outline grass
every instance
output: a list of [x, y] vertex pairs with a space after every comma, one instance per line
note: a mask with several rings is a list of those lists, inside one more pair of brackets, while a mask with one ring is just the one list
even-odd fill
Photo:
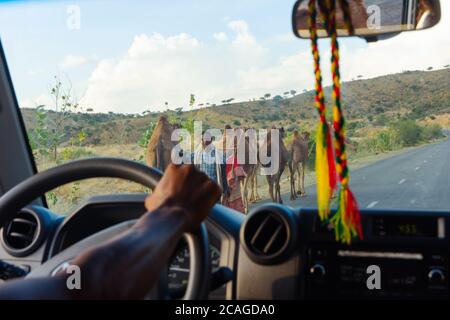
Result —
[[[47, 202], [52, 211], [62, 214], [66, 214], [88, 197], [95, 195], [101, 195], [119, 193], [134, 193], [147, 192], [148, 189], [136, 183], [125, 180], [113, 178], [96, 178], [94, 179], [88, 179], [64, 185], [53, 190], [47, 194]], [[136, 145], [113, 145], [86, 147], [89, 152], [87, 157], [116, 157], [139, 161], [143, 159], [144, 153], [144, 149]], [[38, 170], [41, 171], [57, 165], [57, 163], [47, 158], [43, 158], [38, 161]]]

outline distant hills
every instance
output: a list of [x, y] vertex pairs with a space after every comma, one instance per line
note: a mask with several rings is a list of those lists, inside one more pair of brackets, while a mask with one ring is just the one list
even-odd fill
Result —
[[[92, 113], [71, 113], [64, 122], [66, 142], [76, 132], [84, 130], [86, 134], [85, 144], [100, 145], [137, 143], [151, 123], [156, 122], [161, 114], [166, 114], [171, 121], [184, 123], [190, 119], [201, 120], [209, 127], [222, 128], [227, 124], [234, 126], [264, 128], [284, 126], [286, 130], [291, 131], [297, 128], [311, 128], [316, 119], [316, 112], [314, 108], [314, 91], [306, 91], [293, 96], [289, 93], [285, 97], [277, 96], [263, 100], [231, 103], [203, 108], [185, 112], [177, 111], [156, 112], [143, 115], [106, 114]], [[400, 74], [393, 74], [370, 79], [360, 79], [342, 84], [343, 105], [347, 115], [349, 130], [365, 126], [381, 126], [392, 118], [405, 118], [430, 122], [439, 121], [441, 125], [450, 127], [450, 68], [434, 71], [407, 71]], [[22, 113], [28, 130], [35, 128], [37, 123], [36, 110], [23, 108]], [[48, 115], [49, 128], [56, 113], [50, 111]], [[328, 102], [330, 100], [331, 87], [325, 89]]]

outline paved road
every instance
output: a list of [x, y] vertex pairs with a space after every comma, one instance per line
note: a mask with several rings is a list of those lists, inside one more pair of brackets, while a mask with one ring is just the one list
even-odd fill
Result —
[[[356, 195], [361, 208], [390, 208], [445, 209], [450, 210], [450, 138], [442, 142], [421, 147], [390, 158], [379, 161], [368, 166], [351, 172], [351, 187]], [[296, 207], [300, 206], [307, 207], [316, 207], [315, 185], [306, 189], [308, 196], [294, 201], [289, 201], [289, 194], [283, 195], [284, 203]]]

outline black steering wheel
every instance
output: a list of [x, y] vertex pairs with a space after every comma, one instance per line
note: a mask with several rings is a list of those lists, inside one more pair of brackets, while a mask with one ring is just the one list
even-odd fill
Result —
[[[22, 182], [3, 195], [0, 199], [0, 229], [13, 218], [22, 208], [45, 193], [59, 186], [79, 180], [90, 178], [119, 178], [129, 180], [143, 185], [152, 189], [156, 186], [162, 175], [161, 171], [130, 160], [111, 158], [92, 158], [70, 162], [39, 173]], [[210, 262], [208, 234], [203, 223], [197, 232], [185, 233], [183, 237], [187, 244], [190, 252], [190, 270], [187, 288], [183, 298], [187, 300], [206, 298], [209, 291], [211, 267]], [[93, 245], [110, 238], [124, 231], [132, 225], [133, 220], [116, 225], [94, 234], [82, 240], [52, 257], [39, 267], [26, 276], [33, 277], [51, 276], [63, 266], [67, 264], [82, 252]], [[157, 298], [165, 298], [167, 293], [160, 293]]]

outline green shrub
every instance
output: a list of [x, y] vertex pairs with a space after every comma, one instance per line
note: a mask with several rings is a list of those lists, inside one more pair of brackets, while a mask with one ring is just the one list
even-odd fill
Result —
[[433, 125], [428, 125], [423, 127], [421, 134], [421, 139], [425, 141], [428, 141], [440, 138], [443, 136], [442, 129], [438, 124], [431, 124]]
[[147, 148], [147, 145], [150, 138], [156, 125], [154, 122], [150, 122], [149, 126], [147, 128], [143, 133], [141, 137], [138, 142], [138, 145], [143, 148]]
[[90, 151], [83, 147], [69, 146], [71, 147], [66, 147], [62, 149], [60, 153], [58, 155], [56, 162], [59, 163], [78, 159], [83, 158], [94, 156], [94, 154]]
[[400, 142], [405, 146], [412, 146], [417, 144], [420, 142], [423, 128], [414, 121], [412, 120], [403, 120], [395, 124], [395, 128], [397, 132]]

